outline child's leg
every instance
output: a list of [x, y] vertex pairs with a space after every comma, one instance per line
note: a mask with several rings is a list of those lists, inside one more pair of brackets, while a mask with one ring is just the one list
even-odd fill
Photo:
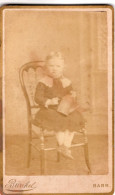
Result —
[[74, 132], [71, 132], [67, 129], [64, 134], [64, 143], [63, 141], [64, 146], [69, 147], [67, 148], [71, 147], [71, 144], [74, 136]]
[[69, 130], [64, 131], [66, 132], [60, 132], [62, 131], [57, 132], [56, 135], [57, 141], [59, 145], [59, 150], [63, 156], [64, 156], [70, 159], [73, 159], [73, 156], [71, 154], [71, 150], [68, 148], [72, 145], [71, 144], [74, 134], [74, 132], [69, 132]]
[[64, 136], [65, 136], [63, 131], [58, 131], [60, 132], [56, 132], [56, 138], [59, 145], [59, 146], [63, 145], [64, 141]]

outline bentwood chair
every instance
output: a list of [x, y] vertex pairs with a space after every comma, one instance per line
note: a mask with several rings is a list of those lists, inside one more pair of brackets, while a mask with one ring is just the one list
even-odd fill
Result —
[[[34, 101], [34, 97], [36, 86], [39, 81], [43, 76], [45, 74], [44, 71], [44, 62], [42, 61], [33, 61], [35, 62], [30, 62], [25, 64], [22, 66], [21, 66], [19, 74], [20, 81], [24, 96], [26, 100], [27, 110], [28, 131], [28, 148], [27, 165], [29, 168], [31, 157], [32, 147], [39, 151], [40, 155], [40, 164], [41, 175], [43, 175], [45, 171], [45, 159], [44, 157], [46, 152], [49, 151], [55, 150], [57, 153], [57, 158], [57, 162], [60, 161], [60, 156], [59, 152], [57, 152], [57, 148], [56, 147], [48, 148], [45, 145], [45, 140], [47, 135], [45, 135], [44, 130], [42, 127], [39, 127], [40, 132], [38, 135], [32, 128], [33, 121], [34, 115], [34, 111], [37, 110], [38, 112], [39, 108], [39, 104], [38, 106]], [[81, 146], [83, 146], [84, 150], [85, 161], [88, 169], [88, 173], [92, 172], [91, 171], [89, 161], [88, 148], [88, 144], [87, 133], [86, 128], [85, 128], [78, 130], [77, 134], [83, 135], [83, 141], [80, 143], [78, 143], [72, 144], [71, 148]], [[38, 142], [40, 143], [39, 147], [34, 144], [33, 141], [34, 138], [37, 138], [39, 140]], [[48, 135], [51, 136], [55, 136], [55, 134], [51, 134], [53, 135]]]

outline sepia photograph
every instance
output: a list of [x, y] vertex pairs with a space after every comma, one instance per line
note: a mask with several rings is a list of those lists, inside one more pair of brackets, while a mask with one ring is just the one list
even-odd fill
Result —
[[[21, 192], [26, 193], [96, 193], [106, 193], [112, 191], [112, 134], [113, 130], [112, 123], [112, 42], [113, 7], [109, 6], [18, 6], [10, 7], [5, 6], [2, 11], [3, 25], [3, 138], [4, 144], [3, 148], [4, 152], [3, 156], [4, 162], [4, 192], [8, 194], [13, 194]], [[70, 184], [73, 188], [68, 188]]]

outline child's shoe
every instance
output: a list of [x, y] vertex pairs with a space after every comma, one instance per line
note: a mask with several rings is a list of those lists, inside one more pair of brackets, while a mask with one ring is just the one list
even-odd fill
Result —
[[65, 146], [63, 145], [61, 146], [59, 146], [58, 151], [65, 157], [73, 160], [74, 159], [71, 153], [71, 150]]

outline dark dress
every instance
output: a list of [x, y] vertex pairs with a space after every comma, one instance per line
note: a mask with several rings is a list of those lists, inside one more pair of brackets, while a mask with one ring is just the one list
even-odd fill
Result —
[[35, 94], [35, 102], [40, 105], [40, 110], [36, 113], [35, 117], [34, 122], [35, 125], [40, 127], [45, 128], [48, 130], [60, 131], [64, 131], [67, 129], [71, 131], [77, 131], [83, 128], [85, 123], [85, 121], [81, 113], [76, 110], [67, 116], [58, 112], [57, 111], [57, 105], [52, 105], [48, 106], [48, 108], [45, 107], [45, 103], [47, 99], [51, 99], [57, 97], [61, 99], [63, 97], [68, 94], [69, 94], [72, 89], [72, 86], [70, 85], [64, 88], [60, 80], [58, 79], [53, 79], [53, 86], [51, 87], [46, 86], [44, 83], [40, 82], [38, 83]]

